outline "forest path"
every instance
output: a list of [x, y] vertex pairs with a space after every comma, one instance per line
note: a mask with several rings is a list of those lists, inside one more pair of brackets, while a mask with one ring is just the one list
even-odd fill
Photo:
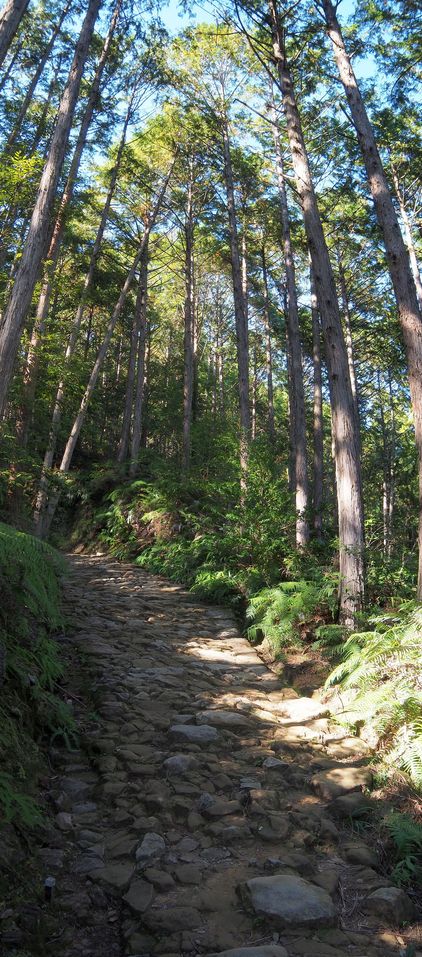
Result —
[[96, 714], [89, 718], [84, 749], [67, 755], [51, 796], [57, 809], [58, 847], [46, 851], [45, 863], [58, 882], [54, 906], [62, 915], [62, 929], [53, 951], [63, 957], [109, 957], [224, 953], [257, 957], [372, 957], [400, 953], [400, 937], [373, 924], [385, 915], [401, 918], [408, 899], [377, 872], [376, 854], [357, 838], [351, 847], [341, 834], [341, 818], [366, 799], [361, 789], [368, 774], [356, 755], [356, 741], [334, 739], [320, 703], [284, 688], [239, 632], [229, 611], [199, 604], [184, 589], [114, 560], [72, 556], [65, 586], [65, 613], [72, 619], [65, 641], [76, 647], [77, 665], [68, 686], [83, 695], [83, 681], [93, 689]]

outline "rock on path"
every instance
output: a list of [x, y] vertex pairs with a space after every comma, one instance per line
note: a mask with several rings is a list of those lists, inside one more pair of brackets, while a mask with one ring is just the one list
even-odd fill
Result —
[[[379, 874], [365, 845], [342, 849], [339, 810], [332, 816], [330, 805], [367, 782], [354, 746], [338, 760], [330, 756], [331, 728], [323, 709], [315, 699], [298, 699], [292, 689], [284, 689], [239, 633], [229, 611], [200, 605], [183, 589], [126, 564], [100, 558], [72, 557], [65, 589], [66, 609], [72, 620], [67, 637], [81, 657], [80, 671], [94, 689], [96, 714], [86, 731], [84, 748], [67, 756], [51, 795], [55, 805], [57, 827], [46, 850], [45, 869], [56, 877], [55, 906], [61, 915], [60, 940], [45, 951], [68, 957], [115, 957], [159, 955], [220, 954], [249, 957], [377, 957], [398, 954], [394, 933], [380, 926], [387, 910], [392, 921], [411, 918], [411, 904], [403, 893], [389, 892], [389, 882]], [[81, 695], [80, 676], [74, 675], [76, 693]]]

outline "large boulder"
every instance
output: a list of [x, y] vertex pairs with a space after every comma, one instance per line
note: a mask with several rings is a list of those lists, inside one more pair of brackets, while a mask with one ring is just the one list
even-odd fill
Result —
[[254, 911], [257, 916], [263, 916], [271, 919], [274, 924], [281, 928], [296, 925], [316, 926], [322, 924], [327, 925], [334, 921], [336, 914], [336, 909], [330, 895], [323, 889], [293, 874], [280, 874], [267, 877], [252, 878], [239, 887], [239, 892], [245, 907]]
[[413, 903], [405, 892], [401, 889], [397, 887], [381, 887], [370, 894], [363, 903], [362, 908], [366, 913], [373, 915], [394, 925], [399, 925], [414, 918], [415, 914], [415, 909]]
[[312, 785], [314, 789], [324, 800], [329, 801], [333, 800], [340, 796], [347, 794], [351, 792], [369, 788], [372, 782], [372, 776], [371, 771], [367, 768], [354, 765], [337, 765], [339, 766], [317, 773], [312, 779]]
[[172, 738], [177, 741], [183, 741], [200, 745], [215, 742], [219, 736], [218, 732], [215, 727], [205, 724], [201, 725], [174, 725], [169, 728], [169, 733]]
[[196, 719], [198, 725], [203, 726], [207, 724], [212, 726], [230, 729], [234, 730], [247, 728], [250, 724], [250, 720], [248, 716], [240, 712], [225, 710], [214, 710], [210, 709], [199, 712]]

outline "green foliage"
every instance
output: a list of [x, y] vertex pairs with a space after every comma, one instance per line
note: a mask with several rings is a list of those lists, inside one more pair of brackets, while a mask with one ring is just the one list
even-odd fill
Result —
[[119, 558], [133, 558], [141, 567], [188, 585], [199, 596], [212, 601], [224, 601], [236, 606], [243, 601], [244, 595], [277, 581], [287, 573], [287, 565], [293, 561], [295, 516], [284, 483], [273, 471], [266, 448], [257, 444], [251, 460], [250, 480], [246, 500], [241, 508], [239, 504], [239, 486], [235, 471], [238, 463], [233, 463], [234, 482], [231, 477], [231, 467], [225, 469], [226, 481], [221, 480], [222, 463], [215, 479], [208, 473], [204, 476], [200, 469], [193, 471], [189, 480], [181, 481], [178, 467], [150, 457], [143, 468], [149, 477], [123, 483], [115, 473], [116, 486], [97, 499], [98, 485], [85, 484], [84, 496], [90, 498], [91, 510], [87, 514], [85, 523], [78, 528], [78, 540], [93, 538], [106, 547], [108, 552]]
[[32, 827], [39, 823], [40, 813], [35, 800], [30, 793], [40, 760], [37, 742], [45, 733], [51, 738], [59, 735], [70, 745], [77, 730], [70, 710], [60, 696], [59, 683], [64, 671], [57, 642], [51, 637], [51, 632], [60, 628], [60, 577], [64, 569], [64, 562], [55, 550], [30, 536], [0, 524], [0, 582], [2, 597], [0, 612], [0, 652], [5, 665], [0, 708], [0, 749], [2, 756], [2, 768], [0, 780], [0, 806], [7, 820], [15, 820], [22, 826]]
[[406, 814], [393, 811], [383, 820], [383, 825], [394, 847], [394, 864], [391, 877], [398, 884], [407, 884], [414, 881], [418, 882], [422, 877], [422, 825]]
[[197, 574], [193, 585], [190, 590], [201, 599], [236, 606], [241, 600], [241, 596], [239, 593], [239, 582], [235, 575], [229, 571], [208, 571], [204, 570]]
[[18, 820], [20, 824], [29, 828], [33, 828], [41, 823], [42, 817], [39, 807], [35, 801], [30, 797], [16, 790], [14, 784], [14, 780], [12, 776], [6, 772], [0, 771], [0, 807], [7, 823]]
[[352, 691], [352, 700], [343, 719], [347, 723], [352, 725], [362, 721], [378, 739], [383, 751], [383, 759], [390, 768], [396, 768], [408, 775], [413, 784], [422, 787], [422, 693], [420, 664], [422, 656], [422, 606], [413, 607], [409, 602], [393, 617], [386, 614], [369, 619], [373, 629], [352, 634], [344, 643], [340, 662], [333, 670], [327, 681], [328, 685], [338, 684]]
[[316, 580], [304, 580], [284, 582], [274, 588], [267, 588], [252, 597], [247, 612], [247, 618], [254, 623], [248, 627], [248, 636], [253, 641], [258, 641], [264, 638], [268, 640], [275, 652], [281, 651], [283, 647], [298, 643], [298, 629], [305, 625], [315, 616], [316, 612], [327, 611], [330, 605], [332, 606], [337, 592], [337, 583], [331, 574]]

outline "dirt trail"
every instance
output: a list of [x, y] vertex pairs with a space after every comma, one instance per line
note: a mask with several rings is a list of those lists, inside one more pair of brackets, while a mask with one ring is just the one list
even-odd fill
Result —
[[[88, 673], [94, 690], [95, 712], [84, 750], [62, 755], [63, 765], [52, 790], [56, 824], [43, 858], [46, 872], [56, 878], [54, 909], [61, 928], [45, 946], [45, 953], [71, 957], [107, 957], [227, 953], [249, 957], [371, 957], [404, 953], [400, 934], [384, 927], [411, 918], [410, 901], [378, 872], [376, 853], [358, 838], [347, 844], [343, 820], [369, 799], [363, 790], [369, 778], [353, 739], [338, 740], [319, 702], [284, 688], [239, 633], [228, 611], [198, 604], [186, 591], [128, 565], [101, 558], [72, 557], [65, 587], [65, 611], [74, 622], [65, 639], [82, 652], [81, 672]], [[69, 686], [79, 691], [77, 668]]]

